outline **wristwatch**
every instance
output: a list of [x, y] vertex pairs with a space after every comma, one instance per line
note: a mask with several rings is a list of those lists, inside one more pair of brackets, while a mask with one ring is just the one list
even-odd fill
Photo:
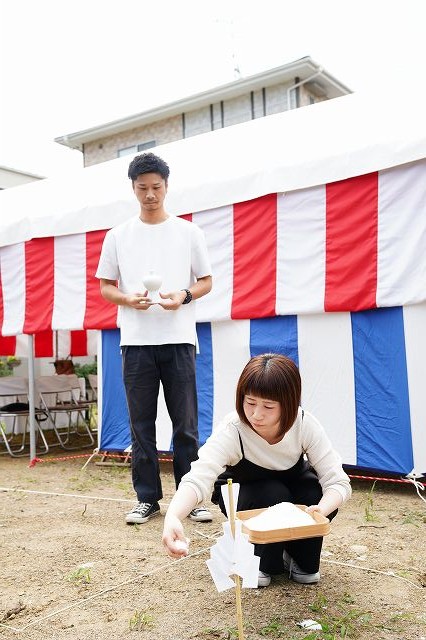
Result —
[[183, 289], [181, 290], [186, 292], [186, 296], [182, 303], [183, 304], [187, 304], [191, 302], [193, 298], [192, 293], [187, 289]]

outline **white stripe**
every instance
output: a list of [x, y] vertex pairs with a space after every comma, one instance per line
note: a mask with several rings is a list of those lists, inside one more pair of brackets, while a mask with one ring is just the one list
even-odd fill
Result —
[[316, 416], [322, 424], [334, 446], [342, 458], [343, 463], [356, 465], [356, 421], [351, 320], [349, 312], [328, 314], [306, 315], [298, 317], [299, 364], [302, 380], [303, 399], [302, 406]]
[[250, 320], [232, 320], [230, 321], [212, 323], [213, 375], [214, 398], [213, 417], [213, 430], [226, 414], [235, 409], [235, 393], [238, 380], [242, 370], [250, 358]]
[[15, 355], [22, 358], [27, 358], [28, 356], [28, 336], [23, 334], [21, 334], [16, 336], [16, 345], [15, 354], [9, 354], [11, 355]]
[[415, 304], [425, 299], [426, 265], [426, 160], [412, 164], [379, 172], [378, 205], [378, 270], [377, 305], [381, 307], [402, 306], [408, 304]]
[[100, 447], [101, 442], [103, 415], [103, 375], [102, 352], [102, 331], [97, 331], [97, 373], [98, 379], [97, 402], [97, 408], [98, 412], [97, 421], [97, 446]]
[[277, 272], [276, 315], [283, 315], [303, 313], [315, 313], [324, 311], [325, 268], [325, 221], [326, 211], [324, 186], [277, 195]]
[[233, 253], [234, 249], [233, 234], [233, 205], [193, 214], [192, 221], [199, 226], [204, 232], [212, 268], [213, 280], [212, 292], [197, 301], [196, 315], [197, 322], [206, 322], [230, 319], [233, 290]]
[[25, 303], [26, 299], [25, 278], [25, 243], [19, 243], [2, 248], [0, 253], [3, 296], [4, 314], [2, 332], [3, 336], [19, 334], [23, 332], [25, 317]]
[[[63, 330], [57, 330], [57, 340], [58, 348], [57, 357], [62, 359], [66, 358], [70, 355], [71, 351], [71, 336], [69, 331]], [[55, 350], [56, 348], [56, 338], [54, 333]]]
[[86, 301], [86, 234], [77, 234], [75, 235], [54, 237], [54, 305], [52, 319], [52, 329], [83, 329]]
[[403, 308], [407, 368], [410, 410], [412, 439], [414, 459], [414, 471], [426, 474], [426, 418], [425, 385], [426, 339], [425, 329], [426, 325], [426, 303], [418, 305], [408, 306]]
[[98, 351], [98, 335], [99, 331], [95, 330], [87, 330], [86, 334], [87, 338], [87, 355], [97, 355]]

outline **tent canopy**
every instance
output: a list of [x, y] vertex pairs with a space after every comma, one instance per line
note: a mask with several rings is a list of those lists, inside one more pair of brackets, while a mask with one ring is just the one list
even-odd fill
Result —
[[[287, 192], [337, 181], [407, 163], [426, 157], [426, 129], [422, 100], [399, 103], [395, 96], [386, 102], [353, 94], [306, 107], [261, 118], [157, 147], [155, 151], [169, 163], [171, 168], [167, 206], [169, 213], [177, 215], [207, 210], [249, 200], [270, 193]], [[137, 205], [127, 177], [128, 156], [66, 174], [62, 177], [49, 179], [0, 192], [0, 247], [36, 238], [65, 235], [110, 228], [138, 212]]]

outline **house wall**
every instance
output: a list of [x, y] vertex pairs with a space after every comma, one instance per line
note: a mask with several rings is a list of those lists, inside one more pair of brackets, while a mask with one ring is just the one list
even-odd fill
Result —
[[117, 158], [119, 149], [123, 149], [153, 140], [159, 145], [182, 139], [182, 119], [181, 114], [177, 116], [149, 124], [143, 127], [136, 128], [121, 132], [117, 134], [84, 144], [84, 166], [89, 166]]
[[[282, 112], [288, 109], [287, 98], [288, 89], [295, 83], [281, 83], [251, 92], [246, 93], [234, 98], [222, 101], [182, 114], [152, 123], [142, 127], [135, 128], [84, 144], [84, 166], [89, 166], [116, 158], [120, 152], [125, 153], [127, 149], [129, 154], [136, 155], [139, 151], [137, 146], [154, 141], [156, 146], [224, 127], [235, 125], [252, 119]], [[300, 106], [306, 106], [310, 104], [328, 98], [319, 98], [309, 91], [302, 85], [299, 89], [299, 98]], [[295, 96], [293, 95], [292, 106], [295, 107]]]

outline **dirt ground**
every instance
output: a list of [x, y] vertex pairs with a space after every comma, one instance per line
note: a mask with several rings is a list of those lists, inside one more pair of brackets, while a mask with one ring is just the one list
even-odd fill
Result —
[[[139, 526], [125, 525], [124, 516], [134, 502], [129, 468], [120, 466], [98, 466], [93, 459], [83, 470], [89, 451], [78, 452], [73, 459], [53, 460], [67, 454], [57, 450], [30, 469], [27, 458], [12, 459], [9, 455], [0, 455], [0, 549], [0, 638], [22, 637], [34, 640], [95, 640], [109, 638], [148, 638], [156, 640], [221, 640], [238, 638], [235, 590], [217, 593], [205, 563], [215, 539], [221, 532], [222, 515], [213, 504], [214, 522], [199, 524], [187, 521], [186, 534], [191, 540], [189, 557], [179, 561], [168, 559], [161, 545], [162, 516]], [[268, 589], [242, 589], [242, 612], [245, 640], [266, 638], [324, 640], [351, 638], [371, 640], [420, 640], [426, 638], [426, 557], [425, 548], [426, 510], [413, 485], [353, 480], [353, 499], [342, 508], [324, 542], [320, 584], [310, 586], [294, 584], [285, 575], [275, 578]], [[173, 493], [173, 481], [170, 462], [161, 462], [164, 496], [160, 506], [163, 514]], [[307, 618], [322, 623], [323, 632], [304, 630], [296, 625]]]

